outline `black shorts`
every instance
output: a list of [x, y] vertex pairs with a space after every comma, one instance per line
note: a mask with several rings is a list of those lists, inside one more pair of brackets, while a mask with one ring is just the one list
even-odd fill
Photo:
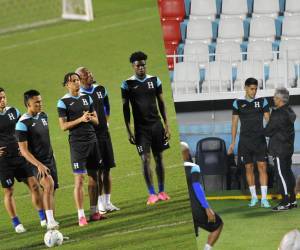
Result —
[[99, 135], [97, 133], [98, 144], [101, 156], [102, 156], [103, 163], [103, 167], [101, 168], [107, 169], [111, 169], [109, 168], [115, 167], [115, 163], [114, 156], [113, 148], [110, 135], [108, 131]]
[[263, 162], [267, 161], [267, 146], [266, 142], [265, 137], [261, 137], [253, 139], [246, 138], [240, 137], [239, 143], [238, 146], [238, 155], [241, 162], [241, 163], [246, 164], [257, 162]]
[[[57, 171], [55, 158], [53, 157], [49, 160], [45, 161], [41, 161], [50, 171], [51, 176], [54, 182], [54, 189], [57, 189], [59, 187]], [[38, 178], [38, 170], [36, 166], [30, 165], [32, 166], [32, 170], [36, 178]]]
[[27, 178], [34, 176], [34, 174], [30, 166], [23, 157], [8, 157], [10, 158], [5, 158], [0, 160], [0, 178], [1, 184], [3, 188], [9, 188], [13, 186], [14, 184], [14, 180], [15, 178], [19, 182], [27, 180]]
[[165, 138], [165, 131], [161, 121], [159, 121], [154, 124], [153, 125], [148, 127], [149, 128], [136, 129], [135, 134], [136, 145], [139, 155], [141, 155], [145, 153], [150, 153], [150, 148], [154, 154], [159, 153], [170, 147], [168, 142]]
[[99, 142], [95, 141], [90, 143], [74, 142], [70, 143], [70, 147], [71, 161], [73, 173], [78, 174], [83, 174], [96, 171], [97, 170], [99, 170], [102, 165], [102, 160], [101, 155], [99, 149], [98, 143]]
[[220, 216], [216, 213], [215, 214], [216, 219], [215, 223], [210, 223], [209, 224], [207, 215], [204, 209], [200, 209], [197, 214], [196, 216], [193, 216], [193, 220], [196, 227], [199, 227], [209, 232], [213, 232], [217, 230], [223, 223], [223, 222]]

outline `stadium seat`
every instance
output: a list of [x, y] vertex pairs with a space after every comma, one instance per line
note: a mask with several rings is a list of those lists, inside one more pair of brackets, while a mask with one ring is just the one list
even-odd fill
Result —
[[262, 62], [258, 61], [244, 61], [240, 63], [239, 62], [237, 69], [237, 78], [235, 82], [234, 83], [234, 90], [236, 91], [240, 91], [244, 89], [244, 84], [246, 79], [250, 77], [253, 77], [257, 79], [259, 83], [259, 85], [260, 89], [263, 85], [264, 73], [264, 65]]
[[[167, 56], [169, 55], [173, 55], [175, 54], [176, 56], [177, 52], [177, 45], [169, 44], [167, 44], [169, 43], [165, 44], [165, 51]], [[167, 61], [169, 70], [173, 70], [174, 68], [174, 59], [170, 57], [167, 57]], [[177, 59], [176, 57], [175, 62], [178, 62], [178, 58]]]
[[250, 33], [249, 40], [252, 41], [262, 40], [267, 41], [274, 41], [275, 35], [276, 35], [275, 22], [273, 18], [267, 17], [253, 17], [250, 24]]
[[272, 60], [274, 58], [272, 57], [276, 58], [276, 53], [274, 56], [273, 52], [272, 47], [272, 42], [268, 41], [257, 41], [253, 42], [249, 42], [248, 44], [247, 51], [247, 59], [251, 61], [253, 60], [256, 61], [261, 61], [268, 62]]
[[220, 175], [222, 178], [222, 190], [224, 186], [224, 178], [227, 173], [227, 155], [226, 146], [224, 140], [216, 137], [208, 137], [200, 140], [197, 144], [195, 159], [196, 163], [201, 167], [201, 172], [203, 176], [203, 184], [205, 188], [205, 176], [210, 175]]
[[286, 4], [285, 5], [285, 16], [290, 15], [300, 15], [300, 1], [298, 0], [285, 0]]
[[253, 12], [253, 17], [267, 16], [272, 17], [274, 18], [278, 16], [280, 10], [279, 5], [279, 0], [256, 0], [254, 1]]
[[282, 40], [280, 43], [279, 58], [281, 59], [288, 58], [288, 60], [299, 62], [300, 62], [300, 40], [293, 39], [289, 39], [287, 40]]
[[180, 26], [179, 22], [175, 20], [161, 20], [162, 27], [163, 33], [163, 38], [165, 42], [166, 43], [170, 43], [176, 45], [178, 45], [181, 39]]
[[232, 18], [228, 19], [220, 19], [218, 37], [217, 42], [233, 41], [241, 43], [243, 40], [244, 33], [243, 22], [244, 21], [239, 18]]
[[287, 16], [283, 19], [282, 26], [282, 39], [288, 38], [299, 37], [300, 39], [300, 14], [299, 16], [295, 15], [291, 16]]
[[232, 76], [232, 67], [231, 63], [227, 62], [211, 62], [207, 65], [205, 73], [205, 79], [203, 83], [202, 84], [202, 93], [207, 93], [207, 92], [211, 93], [216, 92], [226, 92], [231, 90]]
[[191, 3], [191, 9], [190, 18], [191, 20], [196, 19], [204, 19], [215, 20], [215, 19], [217, 12], [216, 1], [214, 0], [192, 0]]
[[212, 39], [213, 35], [212, 30], [212, 22], [209, 20], [190, 20], [187, 26], [187, 32], [186, 43], [201, 42], [206, 43], [210, 43]]
[[195, 93], [199, 91], [199, 85], [200, 77], [199, 68], [197, 64], [196, 63], [186, 62], [180, 62], [175, 64], [174, 69], [173, 89], [173, 93], [178, 94], [184, 94]]
[[185, 15], [185, 9], [184, 0], [164, 0], [162, 1], [158, 1], [161, 15], [161, 18], [171, 20], [176, 20], [181, 21], [184, 19]]
[[218, 61], [225, 61], [229, 62], [234, 63], [241, 61], [242, 58], [240, 44], [235, 42], [225, 42], [223, 43], [217, 43], [216, 48], [216, 53], [215, 60]]
[[196, 43], [190, 44], [186, 43], [184, 47], [184, 61], [187, 62], [188, 62], [207, 63], [209, 60], [209, 49], [207, 44], [200, 43]]
[[222, 3], [222, 11], [221, 18], [227, 18], [238, 17], [244, 20], [248, 12], [247, 4], [247, 0], [223, 0]]
[[[296, 85], [296, 76], [294, 64], [291, 62], [287, 63], [289, 64], [287, 65], [285, 60], [274, 60], [274, 61], [270, 63], [269, 70], [269, 78], [266, 82], [266, 88], [271, 89], [269, 88], [273, 89], [277, 87], [284, 86], [287, 79], [287, 86], [288, 88], [297, 86]], [[288, 73], [286, 77], [286, 72]]]

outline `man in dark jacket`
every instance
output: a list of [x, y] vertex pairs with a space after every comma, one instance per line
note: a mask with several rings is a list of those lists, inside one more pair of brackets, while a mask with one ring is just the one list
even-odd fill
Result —
[[274, 101], [275, 107], [271, 114], [270, 120], [265, 129], [265, 135], [270, 138], [268, 147], [269, 153], [273, 157], [275, 166], [278, 173], [281, 188], [282, 200], [278, 205], [273, 208], [273, 211], [282, 211], [297, 207], [295, 192], [295, 178], [291, 169], [292, 161], [292, 157], [294, 150], [294, 143], [295, 135], [294, 124], [296, 117], [295, 113], [288, 104], [289, 98], [289, 91], [285, 88], [276, 88], [274, 96]]

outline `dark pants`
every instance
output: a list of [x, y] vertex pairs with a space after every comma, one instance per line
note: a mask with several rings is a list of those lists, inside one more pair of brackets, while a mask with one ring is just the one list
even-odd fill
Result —
[[278, 156], [273, 158], [274, 160], [274, 164], [277, 172], [280, 185], [280, 192], [282, 196], [283, 202], [286, 203], [295, 201], [295, 190], [294, 192], [295, 184], [295, 178], [291, 168], [292, 162], [292, 157], [290, 154], [289, 156], [279, 157]]

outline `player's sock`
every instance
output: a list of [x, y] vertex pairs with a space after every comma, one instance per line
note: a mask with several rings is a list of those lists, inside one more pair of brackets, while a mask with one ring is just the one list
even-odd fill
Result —
[[254, 186], [249, 186], [249, 188], [251, 195], [252, 199], [257, 199], [256, 191], [256, 187]]
[[262, 199], [267, 199], [267, 188], [269, 187], [265, 186], [261, 186], [261, 191]]
[[204, 250], [210, 250], [214, 248], [208, 244], [206, 244], [204, 248]]
[[47, 220], [48, 224], [50, 222], [56, 221], [54, 219], [53, 213], [53, 210], [45, 210]]
[[44, 210], [42, 209], [38, 211], [39, 217], [40, 217], [40, 221], [46, 220], [46, 216]]
[[78, 209], [78, 217], [79, 219], [83, 217], [85, 217], [84, 209]]
[[97, 206], [90, 206], [90, 214], [92, 215], [96, 213], [97, 211]]
[[153, 186], [154, 185], [151, 185], [148, 187], [148, 191], [150, 195], [152, 195], [156, 194], [155, 191], [155, 190]]
[[159, 193], [162, 192], [164, 192], [164, 184], [159, 184], [158, 189], [159, 187]]
[[18, 217], [19, 216], [14, 216], [16, 217], [12, 218], [12, 222], [14, 227], [18, 226], [18, 225], [22, 223], [20, 221]]
[[105, 194], [105, 200], [106, 204], [110, 204], [111, 203], [110, 199], [111, 195], [109, 194]]

